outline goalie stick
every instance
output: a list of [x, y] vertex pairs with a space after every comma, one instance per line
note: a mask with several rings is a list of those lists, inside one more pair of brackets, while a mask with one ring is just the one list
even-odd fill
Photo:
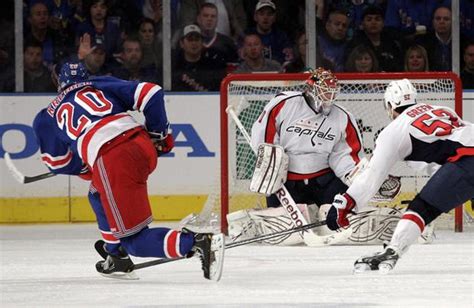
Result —
[[[305, 225], [309, 225], [302, 213], [297, 206], [296, 203], [284, 185], [283, 185], [275, 194], [283, 207], [284, 208], [296, 227], [300, 227]], [[304, 243], [308, 246], [318, 246], [330, 244], [330, 241], [338, 241], [339, 239], [346, 238], [346, 232], [351, 232], [351, 230], [347, 229], [343, 231], [326, 236], [317, 236], [312, 230], [306, 229], [302, 229], [302, 236]], [[241, 122], [232, 106], [228, 106], [226, 110], [244, 137], [246, 141], [254, 153], [255, 153], [251, 145], [251, 140], [250, 136]]]
[[4, 158], [5, 162], [10, 173], [19, 183], [25, 184], [34, 182], [55, 176], [57, 175], [51, 172], [41, 174], [34, 176], [26, 176], [19, 171], [14, 164], [9, 153], [5, 151]]
[[[325, 220], [316, 222], [300, 226], [295, 228], [269, 234], [258, 236], [253, 238], [240, 241], [233, 242], [225, 245], [225, 249], [229, 249], [253, 243], [260, 242], [273, 238], [307, 230], [318, 227], [326, 225]], [[134, 264], [134, 270], [136, 270], [158, 265], [172, 262], [184, 259], [187, 257], [178, 257], [180, 258], [164, 259], [160, 259]], [[95, 243], [95, 248], [100, 255], [105, 259], [108, 255], [106, 253], [100, 250], [103, 246], [104, 241], [100, 240]]]

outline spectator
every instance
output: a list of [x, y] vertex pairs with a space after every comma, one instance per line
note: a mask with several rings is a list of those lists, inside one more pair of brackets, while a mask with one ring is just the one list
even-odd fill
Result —
[[292, 61], [294, 57], [292, 45], [286, 33], [282, 31], [274, 25], [276, 18], [276, 6], [271, 0], [260, 0], [255, 7], [254, 18], [256, 26], [246, 31], [246, 34], [258, 34], [264, 46], [264, 57], [268, 59], [275, 60], [281, 64], [285, 64]]
[[[474, 89], [474, 43], [470, 42], [471, 43], [468, 43], [464, 50], [464, 52], [463, 56], [465, 65], [464, 66], [463, 70], [461, 72], [461, 78], [463, 86], [463, 89]], [[474, 201], [472, 201], [473, 203], [474, 205]]]
[[235, 71], [235, 73], [267, 72], [282, 72], [282, 67], [277, 61], [273, 60], [266, 59], [263, 54], [264, 47], [262, 42], [260, 38], [257, 34], [247, 34], [244, 38], [242, 53], [244, 61], [239, 65]]
[[59, 36], [59, 32], [52, 31], [48, 26], [50, 17], [48, 9], [44, 2], [39, 1], [33, 3], [29, 9], [28, 21], [30, 26], [24, 41], [38, 40], [42, 45], [43, 53], [43, 59], [44, 63], [51, 72], [54, 63], [56, 63], [70, 54], [72, 50], [73, 43], [67, 43], [64, 39]]
[[225, 66], [221, 63], [213, 61], [203, 53], [203, 44], [201, 31], [198, 25], [187, 25], [183, 30], [181, 38], [179, 42], [180, 49], [175, 51], [173, 64], [172, 77], [172, 87], [173, 91], [218, 91], [221, 81], [225, 74]]
[[24, 92], [56, 92], [56, 89], [54, 85], [52, 80], [50, 71], [43, 65], [42, 52], [42, 44], [35, 40], [25, 42], [24, 53]]
[[107, 0], [91, 0], [89, 5], [85, 10], [87, 16], [85, 21], [78, 25], [78, 28], [76, 33], [77, 41], [86, 33], [90, 34], [93, 40], [102, 40], [106, 48], [107, 61], [112, 61], [114, 55], [120, 51], [121, 41], [121, 34], [119, 26], [116, 22], [107, 19], [108, 13], [109, 5]]
[[122, 50], [121, 57], [122, 65], [113, 69], [112, 70], [112, 75], [118, 78], [126, 80], [146, 81], [160, 84], [156, 68], [153, 64], [146, 66], [143, 65], [143, 54], [141, 46], [139, 39], [131, 36], [124, 40]]
[[156, 39], [156, 41], [161, 47], [162, 41], [162, 1], [160, 0], [145, 0], [143, 7], [143, 16], [148, 19], [150, 19], [153, 21]]
[[142, 48], [143, 54], [142, 66], [154, 65], [160, 72], [162, 69], [162, 42], [157, 40], [157, 36], [156, 31], [155, 24], [152, 19], [144, 18], [139, 24], [138, 34]]
[[323, 32], [317, 36], [318, 57], [329, 64], [331, 65], [325, 67], [336, 72], [342, 72], [344, 69], [344, 61], [345, 61], [348, 43], [346, 39], [347, 32], [349, 23], [349, 19], [345, 11], [336, 10], [329, 13], [328, 18], [325, 24], [325, 28]]
[[209, 3], [204, 3], [201, 7], [197, 19], [197, 23], [200, 28], [202, 33], [204, 50], [209, 53], [208, 57], [214, 58], [225, 63], [237, 63], [238, 61], [237, 47], [234, 41], [230, 37], [218, 32], [216, 28], [218, 20], [218, 10], [215, 4]]
[[461, 0], [460, 3], [459, 19], [460, 23], [460, 30], [461, 36], [465, 37], [468, 41], [474, 41], [474, 1], [468, 0]]
[[364, 45], [358, 45], [351, 51], [348, 57], [345, 68], [345, 72], [356, 72], [361, 73], [374, 72], [378, 72], [379, 68], [378, 61], [375, 54], [371, 48]]
[[364, 12], [362, 22], [362, 32], [354, 39], [353, 46], [364, 45], [371, 47], [373, 49], [379, 63], [380, 69], [381, 71], [392, 72], [401, 71], [402, 65], [402, 49], [401, 44], [397, 37], [393, 36], [389, 32], [384, 30], [384, 25], [383, 12], [378, 6], [369, 6]]
[[[101, 40], [94, 40], [93, 42], [91, 51], [85, 57], [83, 61], [86, 68], [88, 72], [91, 77], [95, 76], [99, 76], [110, 75], [110, 73], [106, 65], [106, 53], [105, 46]], [[90, 35], [89, 40], [90, 42]], [[87, 35], [89, 34], [84, 34]]]
[[433, 31], [417, 38], [417, 42], [427, 50], [431, 71], [451, 71], [452, 67], [451, 33], [452, 29], [451, 10], [447, 7], [440, 7], [435, 10], [433, 17]]
[[187, 25], [194, 23], [202, 5], [207, 2], [215, 4], [218, 10], [219, 15], [218, 18], [217, 31], [223, 34], [231, 37], [235, 40], [243, 36], [244, 31], [247, 27], [247, 20], [243, 5], [241, 0], [189, 0], [180, 2], [181, 6], [179, 12], [179, 24], [181, 28]]
[[404, 65], [404, 70], [408, 72], [424, 72], [429, 71], [429, 63], [428, 59], [427, 52], [423, 46], [419, 45], [411, 45], [407, 50], [405, 54]]
[[423, 34], [428, 31], [432, 31], [432, 17], [436, 8], [440, 5], [450, 6], [451, 1], [449, 0], [424, 1], [414, 0], [394, 0], [390, 1], [387, 1], [387, 7], [385, 17], [385, 26], [396, 31], [400, 31], [406, 35], [417, 34]]
[[284, 71], [287, 73], [289, 73], [304, 72], [309, 70], [306, 63], [306, 50], [308, 42], [306, 38], [306, 36], [305, 32], [301, 32], [297, 37], [296, 43], [295, 54], [295, 59], [287, 65], [285, 66]]

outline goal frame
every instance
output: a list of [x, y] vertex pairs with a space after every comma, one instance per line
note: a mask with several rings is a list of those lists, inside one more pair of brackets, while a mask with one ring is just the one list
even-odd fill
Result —
[[[290, 74], [278, 73], [254, 73], [252, 74], [230, 74], [222, 80], [220, 88], [220, 147], [221, 151], [220, 168], [220, 191], [221, 211], [220, 216], [222, 232], [227, 233], [227, 224], [226, 215], [229, 210], [229, 170], [228, 165], [229, 155], [228, 128], [229, 122], [226, 110], [228, 103], [228, 87], [231, 82], [236, 81], [260, 81], [264, 80], [275, 81], [291, 81], [304, 80], [309, 77], [310, 73], [294, 73]], [[455, 88], [455, 111], [462, 118], [462, 84], [460, 79], [455, 73], [451, 72], [398, 72], [396, 73], [335, 73], [336, 77], [340, 80], [378, 80], [393, 80], [406, 78], [409, 79], [449, 79], [453, 80]], [[455, 221], [454, 232], [463, 232], [463, 213], [462, 204], [455, 209]]]

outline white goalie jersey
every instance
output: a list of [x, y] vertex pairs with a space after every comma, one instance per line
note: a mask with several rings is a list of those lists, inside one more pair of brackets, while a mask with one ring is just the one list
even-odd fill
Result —
[[330, 171], [330, 168], [341, 179], [353, 169], [363, 156], [362, 140], [357, 125], [353, 116], [340, 106], [334, 105], [327, 116], [317, 112], [305, 99], [301, 92], [282, 92], [273, 98], [266, 106], [252, 128], [252, 147], [256, 150], [261, 143], [269, 143], [281, 145], [289, 157], [288, 180], [300, 180], [312, 178]]

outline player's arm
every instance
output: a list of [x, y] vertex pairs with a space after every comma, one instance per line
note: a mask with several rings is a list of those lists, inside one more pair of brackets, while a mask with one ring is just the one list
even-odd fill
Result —
[[[408, 155], [410, 150], [409, 141], [404, 139], [400, 140], [399, 127], [394, 125], [387, 127], [380, 135], [377, 140], [375, 149], [367, 167], [358, 175], [345, 193], [336, 196], [326, 218], [328, 227], [333, 230], [348, 226], [349, 222], [347, 218], [348, 214], [352, 212], [356, 212], [365, 207], [378, 190], [387, 177], [390, 170], [395, 163], [402, 160]], [[399, 135], [399, 139], [394, 137]]]
[[259, 145], [263, 143], [274, 144], [279, 144], [279, 132], [281, 121], [284, 111], [283, 111], [286, 100], [279, 97], [275, 97], [266, 105], [254, 124], [253, 124], [251, 132], [251, 145], [255, 152], [259, 146]]
[[77, 153], [73, 152], [67, 143], [60, 139], [59, 136], [60, 130], [55, 124], [54, 119], [43, 109], [35, 118], [33, 124], [34, 132], [40, 149], [42, 162], [47, 166], [50, 171], [56, 174], [61, 174], [78, 175], [85, 179], [89, 179], [90, 175], [89, 169], [84, 164]]

